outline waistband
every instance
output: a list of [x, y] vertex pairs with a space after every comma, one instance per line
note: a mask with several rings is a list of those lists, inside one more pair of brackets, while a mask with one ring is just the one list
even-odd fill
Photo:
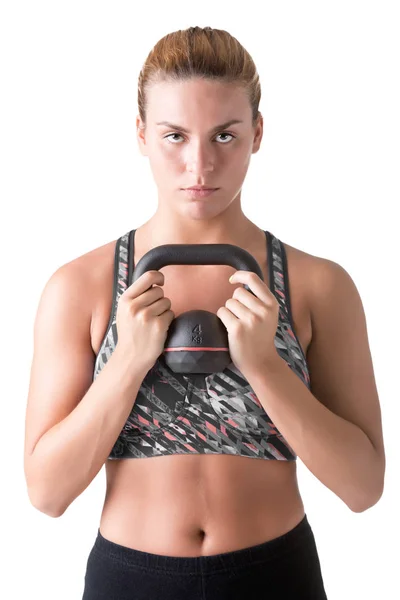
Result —
[[301, 521], [291, 530], [281, 536], [253, 546], [229, 552], [211, 555], [183, 557], [156, 554], [133, 549], [113, 542], [103, 537], [99, 528], [94, 545], [95, 551], [105, 557], [116, 560], [128, 566], [135, 566], [150, 570], [167, 571], [178, 573], [186, 573], [201, 574], [225, 570], [233, 568], [247, 567], [259, 563], [263, 563], [271, 559], [276, 558], [295, 548], [302, 542], [313, 543], [314, 536], [306, 514]]

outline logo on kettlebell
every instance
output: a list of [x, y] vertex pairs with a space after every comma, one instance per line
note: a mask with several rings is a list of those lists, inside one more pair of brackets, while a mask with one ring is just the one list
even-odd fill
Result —
[[197, 324], [192, 330], [192, 343], [198, 344], [202, 344], [203, 339], [202, 337], [202, 333], [201, 324]]

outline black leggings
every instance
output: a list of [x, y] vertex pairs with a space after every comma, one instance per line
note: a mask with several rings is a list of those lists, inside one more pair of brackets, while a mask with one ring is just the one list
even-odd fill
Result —
[[88, 558], [82, 600], [244, 600], [326, 600], [318, 553], [313, 533], [306, 515], [301, 522], [287, 533], [264, 543], [231, 552], [195, 557], [181, 557], [161, 555], [141, 551], [117, 544], [104, 538], [98, 529], [97, 537]]

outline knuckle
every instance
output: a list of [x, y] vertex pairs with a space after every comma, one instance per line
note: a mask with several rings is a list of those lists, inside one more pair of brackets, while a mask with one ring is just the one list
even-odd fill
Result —
[[259, 321], [260, 317], [256, 314], [255, 313], [251, 313], [248, 318], [250, 326], [251, 325], [256, 325]]
[[238, 319], [232, 323], [231, 328], [231, 329], [235, 335], [239, 334], [242, 327], [242, 324], [240, 320]]
[[148, 319], [148, 314], [146, 310], [142, 310], [140, 311], [136, 311], [132, 314], [138, 319], [141, 324], [147, 323]]

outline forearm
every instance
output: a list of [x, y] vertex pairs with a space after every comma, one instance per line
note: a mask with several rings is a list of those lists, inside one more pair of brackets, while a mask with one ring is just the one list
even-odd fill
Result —
[[41, 511], [57, 517], [82, 493], [97, 474], [106, 460], [130, 413], [139, 389], [148, 369], [140, 365], [132, 366], [132, 360], [116, 350], [77, 406], [68, 416], [45, 433], [38, 442], [31, 456], [29, 471], [29, 495], [33, 504]]
[[362, 511], [376, 503], [381, 494], [381, 467], [374, 447], [366, 434], [357, 426], [333, 413], [316, 398], [278, 354], [277, 359], [270, 362], [263, 372], [246, 373], [246, 377], [267, 414], [294, 451], [314, 475], [326, 486], [338, 496], [354, 511]]

